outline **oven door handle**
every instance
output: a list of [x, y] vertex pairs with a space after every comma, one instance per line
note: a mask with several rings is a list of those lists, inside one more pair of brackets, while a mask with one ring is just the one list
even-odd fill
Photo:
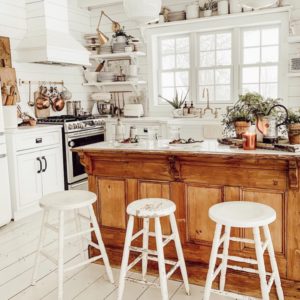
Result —
[[99, 132], [95, 132], [87, 134], [79, 134], [77, 135], [67, 134], [67, 137], [68, 141], [74, 140], [82, 138], [90, 137], [94, 136], [105, 135], [105, 132], [103, 131]]

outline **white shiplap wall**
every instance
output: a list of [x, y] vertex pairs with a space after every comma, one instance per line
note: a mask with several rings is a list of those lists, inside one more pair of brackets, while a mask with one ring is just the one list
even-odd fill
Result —
[[[26, 21], [25, 0], [0, 0], [0, 36], [6, 36], [10, 37], [13, 61], [13, 67], [16, 68], [18, 79], [26, 80], [45, 81], [58, 81], [63, 80], [67, 88], [69, 88], [73, 94], [73, 100], [82, 100], [85, 108], [89, 106], [88, 98], [89, 90], [90, 89], [82, 86], [83, 81], [82, 70], [80, 67], [65, 67], [34, 64], [21, 63], [14, 61], [15, 53], [17, 46], [24, 36], [26, 32]], [[71, 34], [77, 39], [83, 42], [83, 34], [89, 33], [91, 28], [90, 23], [90, 12], [86, 10], [78, 8], [77, 4], [77, 0], [68, 0], [69, 22]], [[21, 96], [21, 104], [25, 109], [30, 110], [26, 104], [29, 96], [28, 86], [23, 86], [19, 87]], [[36, 89], [37, 85], [32, 87]], [[63, 110], [60, 114], [65, 113]]]
[[[136, 23], [128, 20], [124, 12], [123, 8], [121, 4], [117, 4], [109, 6], [105, 6], [104, 10], [113, 18], [125, 26], [127, 32], [137, 37], [141, 37], [139, 30]], [[300, 78], [290, 78], [288, 81], [289, 89], [288, 87], [289, 95], [289, 99], [285, 99], [285, 103], [288, 103], [289, 106], [300, 106]], [[290, 0], [290, 2], [293, 6], [291, 18], [294, 23], [295, 23], [296, 33], [300, 35], [300, 0]], [[166, 0], [162, 3], [174, 11], [185, 9], [186, 5], [193, 1], [187, 0]], [[91, 21], [92, 29], [96, 28], [98, 20], [99, 15], [101, 8], [91, 10]], [[141, 78], [147, 80], [147, 59], [140, 59], [140, 68], [141, 66], [140, 74]], [[105, 33], [109, 36], [112, 34], [111, 29], [111, 25], [108, 20], [104, 19], [102, 23], [101, 27]], [[287, 51], [291, 54], [300, 53], [300, 45], [291, 45]]]

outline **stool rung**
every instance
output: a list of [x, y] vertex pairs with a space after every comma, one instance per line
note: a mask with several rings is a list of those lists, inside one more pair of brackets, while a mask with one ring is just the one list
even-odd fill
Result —
[[94, 248], [100, 251], [101, 251], [100, 246], [99, 248], [99, 244], [98, 246], [97, 244], [93, 242], [88, 240], [88, 244]]
[[[236, 256], [227, 256], [228, 260], [239, 262], [253, 264], [257, 265], [257, 261], [253, 259], [244, 258]], [[221, 259], [223, 259], [223, 254], [218, 254], [217, 257]]]
[[180, 264], [179, 260], [171, 269], [167, 274], [167, 279], [169, 279], [180, 265]]
[[65, 267], [64, 272], [68, 272], [73, 270], [75, 269], [83, 266], [94, 262], [98, 260], [98, 259], [102, 259], [102, 255], [98, 255], [100, 256], [97, 256], [87, 260], [75, 265], [68, 268], [66, 268]]
[[137, 232], [137, 233], [132, 236], [131, 241], [133, 241], [138, 238], [138, 237], [144, 233], [144, 229], [141, 230]]
[[173, 240], [174, 240], [174, 234], [172, 234], [168, 236], [163, 242], [163, 247], [164, 247], [170, 242]]
[[51, 224], [47, 223], [45, 223], [44, 226], [48, 229], [56, 233], [58, 233], [58, 228], [55, 226]]
[[263, 243], [262, 244], [262, 248], [263, 254], [265, 252], [269, 244], [269, 240], [267, 240]]
[[223, 267], [223, 263], [221, 263], [215, 271], [213, 275], [213, 282], [215, 279], [221, 271], [221, 270]]
[[138, 262], [142, 260], [143, 256], [143, 254], [140, 254], [132, 263], [127, 266], [127, 272], [135, 266]]
[[[153, 237], [155, 238], [156, 236], [154, 232], [150, 232], [149, 231], [148, 236]], [[169, 238], [170, 235], [162, 235], [162, 238], [165, 239]]]
[[270, 291], [274, 282], [275, 278], [275, 273], [274, 271], [271, 275], [271, 276], [268, 283], [268, 293], [270, 293]]
[[40, 254], [52, 262], [53, 264], [58, 265], [58, 260], [54, 258], [46, 252], [42, 250], [41, 249]]
[[[178, 262], [176, 262], [169, 260], [165, 259], [164, 262], [166, 264], [175, 266], [174, 265]], [[153, 261], [158, 262], [158, 258], [154, 256], [148, 256], [148, 260], [149, 260]]]
[[145, 253], [153, 255], [157, 255], [157, 251], [148, 249], [141, 248], [139, 247], [131, 246], [129, 247], [130, 251], [132, 251], [141, 253]]
[[218, 246], [218, 248], [222, 245], [225, 240], [225, 234], [223, 234], [223, 235], [220, 239]]
[[160, 288], [160, 285], [158, 283], [142, 280], [141, 280], [129, 277], [125, 277], [125, 280], [136, 283], [141, 284], [152, 286], [154, 286], [158, 288]]
[[234, 299], [241, 300], [257, 300], [257, 298], [255, 298], [248, 296], [237, 294], [232, 292], [224, 291], [222, 291], [213, 289], [210, 291], [214, 294], [221, 295], [221, 296], [230, 297]]
[[78, 216], [83, 219], [87, 221], [91, 222], [91, 221], [90, 217], [88, 217], [79, 213]]
[[230, 241], [239, 242], [241, 242], [251, 244], [255, 244], [255, 241], [250, 239], [242, 238], [234, 237], [230, 237]]
[[64, 239], [65, 240], [71, 239], [78, 236], [85, 235], [94, 231], [94, 228], [90, 228], [85, 230], [84, 230], [76, 233], [65, 236]]
[[[259, 271], [255, 269], [251, 268], [248, 268], [231, 265], [228, 265], [227, 268], [239, 271], [247, 272], [250, 273], [259, 274]], [[271, 276], [272, 274], [268, 272], [266, 272], [267, 277], [268, 276]]]

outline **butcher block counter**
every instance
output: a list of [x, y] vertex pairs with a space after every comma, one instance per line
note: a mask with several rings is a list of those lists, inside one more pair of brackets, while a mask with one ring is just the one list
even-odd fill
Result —
[[[285, 299], [300, 299], [300, 205], [299, 178], [300, 154], [264, 150], [246, 151], [222, 145], [213, 140], [189, 146], [169, 146], [167, 140], [156, 143], [145, 142], [137, 146], [116, 144], [112, 142], [104, 142], [76, 149], [89, 176], [89, 189], [98, 195], [98, 200], [94, 207], [112, 266], [120, 266], [127, 221], [126, 208], [129, 203], [138, 199], [151, 197], [171, 199], [177, 205], [176, 216], [187, 265], [190, 282], [201, 285], [205, 284], [207, 270], [215, 226], [208, 216], [208, 210], [212, 205], [225, 201], [251, 201], [266, 204], [274, 208], [277, 214], [277, 219], [270, 227], [283, 286]], [[260, 288], [258, 276], [229, 269], [225, 289], [260, 298]], [[230, 243], [230, 254], [255, 259], [254, 245], [246, 244]], [[251, 230], [233, 229], [231, 234], [239, 237], [252, 238]], [[175, 258], [174, 246], [170, 244], [165, 250], [167, 258]], [[171, 233], [168, 219], [162, 219], [162, 226], [165, 234]], [[139, 219], [135, 224], [135, 231], [142, 229], [142, 223]], [[157, 264], [150, 264], [150, 272], [157, 273]], [[90, 249], [90, 256], [98, 255], [96, 250]], [[181, 279], [180, 273], [175, 273], [173, 279]], [[267, 260], [266, 266], [269, 271], [271, 266]], [[272, 299], [277, 299], [273, 289]], [[149, 245], [155, 249], [155, 241]], [[141, 241], [137, 241], [137, 245], [141, 246]]]

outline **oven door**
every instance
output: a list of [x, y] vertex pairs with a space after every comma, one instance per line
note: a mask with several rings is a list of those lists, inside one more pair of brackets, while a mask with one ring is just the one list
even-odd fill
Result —
[[85, 171], [84, 167], [80, 162], [80, 158], [78, 154], [71, 151], [74, 148], [88, 145], [104, 141], [105, 135], [103, 131], [95, 130], [88, 131], [74, 133], [66, 134], [66, 140], [65, 138], [66, 148], [67, 172], [68, 184], [72, 184], [84, 179], [88, 177]]

